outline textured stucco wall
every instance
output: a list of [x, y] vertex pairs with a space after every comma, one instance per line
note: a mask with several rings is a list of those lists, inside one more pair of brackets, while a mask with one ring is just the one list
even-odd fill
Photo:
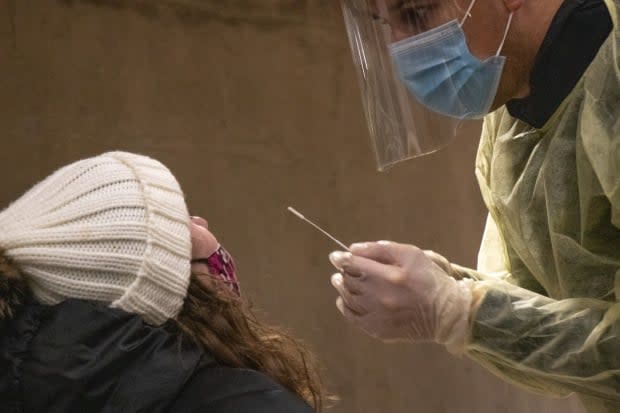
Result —
[[386, 174], [375, 173], [356, 82], [337, 0], [78, 1], [4, 0], [0, 5], [0, 174], [2, 185], [0, 205], [5, 205], [39, 179], [64, 163], [112, 149], [132, 150], [154, 156], [170, 166], [183, 185], [193, 212], [205, 216], [222, 241], [237, 258], [245, 291], [270, 319], [286, 326], [314, 347], [325, 365], [333, 388], [344, 400], [332, 411], [339, 413], [414, 412], [565, 413], [582, 411], [571, 402], [541, 399], [507, 385], [469, 361], [456, 359], [435, 346], [388, 346], [374, 341], [344, 324], [333, 305], [335, 294], [328, 282], [332, 270], [325, 257], [335, 246], [284, 212], [292, 204], [327, 227], [346, 242], [380, 239], [407, 241], [442, 252], [456, 262], [473, 265], [485, 215], [472, 172], [478, 130], [476, 125], [444, 152], [402, 166]]

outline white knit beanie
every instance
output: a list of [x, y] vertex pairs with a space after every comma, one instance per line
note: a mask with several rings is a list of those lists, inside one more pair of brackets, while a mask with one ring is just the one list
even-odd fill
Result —
[[45, 304], [56, 304], [68, 298], [84, 299], [108, 303], [113, 307], [141, 315], [147, 322], [158, 325], [179, 313], [186, 295], [190, 276], [191, 242], [189, 227], [189, 216], [183, 194], [177, 181], [166, 167], [157, 161], [146, 157], [122, 152], [112, 152], [74, 163], [62, 168], [38, 184], [0, 214], [0, 247], [25, 275], [37, 300]]

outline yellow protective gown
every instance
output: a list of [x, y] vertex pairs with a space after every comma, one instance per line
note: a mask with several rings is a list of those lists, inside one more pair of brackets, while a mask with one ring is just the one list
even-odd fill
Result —
[[620, 57], [619, 0], [606, 0], [614, 25], [612, 32], [572, 93], [542, 129], [536, 129], [510, 116], [504, 107], [486, 117], [477, 160], [477, 174], [484, 200], [490, 212], [480, 252], [478, 271], [462, 269], [478, 280], [476, 290], [484, 295], [472, 319], [471, 339], [467, 351], [469, 356], [509, 381], [548, 395], [564, 396], [576, 391], [590, 412], [620, 412]]

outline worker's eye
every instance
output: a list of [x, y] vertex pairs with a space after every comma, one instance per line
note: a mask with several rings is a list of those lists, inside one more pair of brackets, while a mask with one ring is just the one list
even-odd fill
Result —
[[403, 0], [394, 5], [392, 14], [397, 18], [399, 24], [402, 28], [406, 28], [417, 33], [422, 32], [431, 28], [430, 24], [431, 16], [435, 6], [431, 0]]
[[401, 7], [400, 12], [400, 18], [402, 23], [408, 23], [414, 25], [418, 27], [425, 26], [428, 20], [429, 13], [430, 9], [428, 6], [417, 6], [411, 2], [409, 2]]

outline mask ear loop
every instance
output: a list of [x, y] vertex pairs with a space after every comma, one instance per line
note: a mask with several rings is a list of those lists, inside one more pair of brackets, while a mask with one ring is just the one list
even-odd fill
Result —
[[497, 51], [496, 56], [499, 56], [505, 44], [511, 25], [514, 13], [510, 13], [507, 25], [504, 34], [503, 38], [499, 47]]
[[471, 11], [473, 8], [477, 0], [472, 0], [472, 1], [465, 14], [461, 21], [460, 20], [459, 24], [462, 28], [467, 18], [471, 17]]
[[[498, 49], [495, 56], [499, 56], [505, 44], [513, 20], [514, 12], [511, 12], [509, 16], [508, 20], [502, 40]], [[477, 0], [472, 0], [465, 14], [465, 15], [459, 23], [460, 26], [462, 27], [467, 19], [467, 18], [471, 17], [471, 11], [475, 5]]]

